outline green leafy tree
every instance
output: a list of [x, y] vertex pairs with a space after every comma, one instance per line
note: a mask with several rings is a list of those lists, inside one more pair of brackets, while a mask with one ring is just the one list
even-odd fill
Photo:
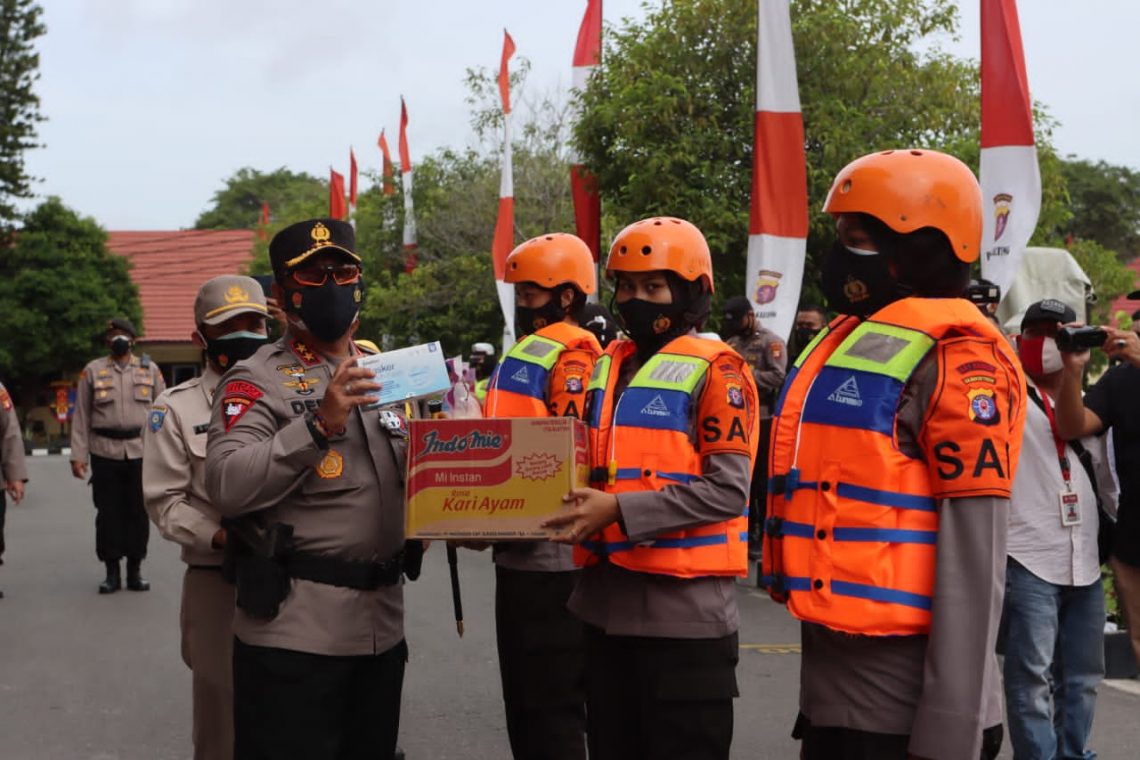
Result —
[[39, 99], [34, 90], [34, 86], [39, 77], [39, 56], [34, 47], [35, 40], [46, 32], [46, 28], [41, 21], [42, 9], [34, 0], [0, 0], [0, 233], [10, 231], [17, 216], [14, 204], [15, 199], [30, 197], [31, 179], [25, 171], [24, 152], [37, 146], [37, 124], [43, 120], [39, 110]]
[[1121, 261], [1130, 261], [1140, 255], [1140, 172], [1123, 166], [1113, 165], [1103, 161], [1093, 162], [1070, 157], [1059, 163], [1066, 182], [1072, 213], [1068, 224], [1057, 227], [1055, 234], [1062, 237], [1069, 234], [1079, 240], [1092, 240], [1115, 252]]
[[108, 319], [124, 314], [139, 326], [143, 320], [136, 286], [130, 281], [128, 260], [107, 251], [105, 231], [92, 219], [79, 215], [52, 196], [28, 214], [14, 244], [0, 262], [0, 333], [6, 337], [0, 344], [0, 376], [16, 388], [82, 368], [87, 361], [104, 352], [103, 335]]
[[[626, 20], [606, 34], [604, 65], [594, 74], [582, 99], [584, 114], [575, 131], [575, 141], [600, 182], [607, 233], [636, 218], [659, 213], [687, 217], [704, 231], [713, 253], [719, 295], [742, 293], [750, 197], [755, 99], [756, 5], [752, 0], [676, 0], [650, 9], [643, 20]], [[942, 149], [977, 167], [979, 118], [978, 70], [974, 62], [957, 59], [939, 49], [938, 37], [957, 34], [957, 5], [949, 0], [793, 0], [792, 22], [805, 131], [810, 223], [804, 296], [817, 298], [819, 257], [834, 238], [834, 222], [820, 210], [833, 177], [848, 161], [877, 149], [914, 146]], [[1042, 213], [1049, 218], [1064, 193], [1060, 178], [1043, 160], [1046, 206]], [[1039, 135], [1044, 156], [1051, 155], [1047, 129]]]

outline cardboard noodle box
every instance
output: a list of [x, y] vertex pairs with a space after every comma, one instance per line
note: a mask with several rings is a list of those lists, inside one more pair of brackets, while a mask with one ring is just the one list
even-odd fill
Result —
[[570, 489], [587, 485], [589, 465], [586, 426], [572, 417], [548, 418], [448, 419], [414, 420], [410, 423], [407, 479], [407, 534], [409, 538], [453, 539], [535, 540], [547, 538], [550, 532], [538, 526], [547, 517], [563, 509], [562, 498]]

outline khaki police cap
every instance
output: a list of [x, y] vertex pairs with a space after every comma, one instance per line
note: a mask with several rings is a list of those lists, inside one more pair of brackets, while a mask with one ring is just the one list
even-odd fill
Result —
[[234, 275], [222, 275], [209, 280], [200, 287], [194, 305], [194, 316], [196, 324], [216, 325], [234, 316], [245, 313], [254, 313], [264, 316], [268, 313], [264, 294], [261, 285], [251, 277]]

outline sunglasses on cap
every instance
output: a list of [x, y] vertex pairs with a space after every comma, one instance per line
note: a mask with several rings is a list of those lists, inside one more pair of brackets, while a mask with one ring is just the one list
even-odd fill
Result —
[[331, 274], [336, 285], [347, 285], [359, 282], [361, 278], [361, 269], [358, 265], [343, 263], [328, 265], [309, 265], [297, 268], [291, 271], [290, 275], [295, 282], [303, 286], [319, 287], [325, 284]]

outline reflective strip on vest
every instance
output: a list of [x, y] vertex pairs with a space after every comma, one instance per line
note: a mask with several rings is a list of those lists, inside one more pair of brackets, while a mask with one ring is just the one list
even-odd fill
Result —
[[500, 364], [492, 389], [499, 391], [513, 393], [539, 399], [545, 399], [548, 375], [565, 346], [559, 342], [542, 337], [536, 334], [532, 334], [525, 337], [511, 349]]

